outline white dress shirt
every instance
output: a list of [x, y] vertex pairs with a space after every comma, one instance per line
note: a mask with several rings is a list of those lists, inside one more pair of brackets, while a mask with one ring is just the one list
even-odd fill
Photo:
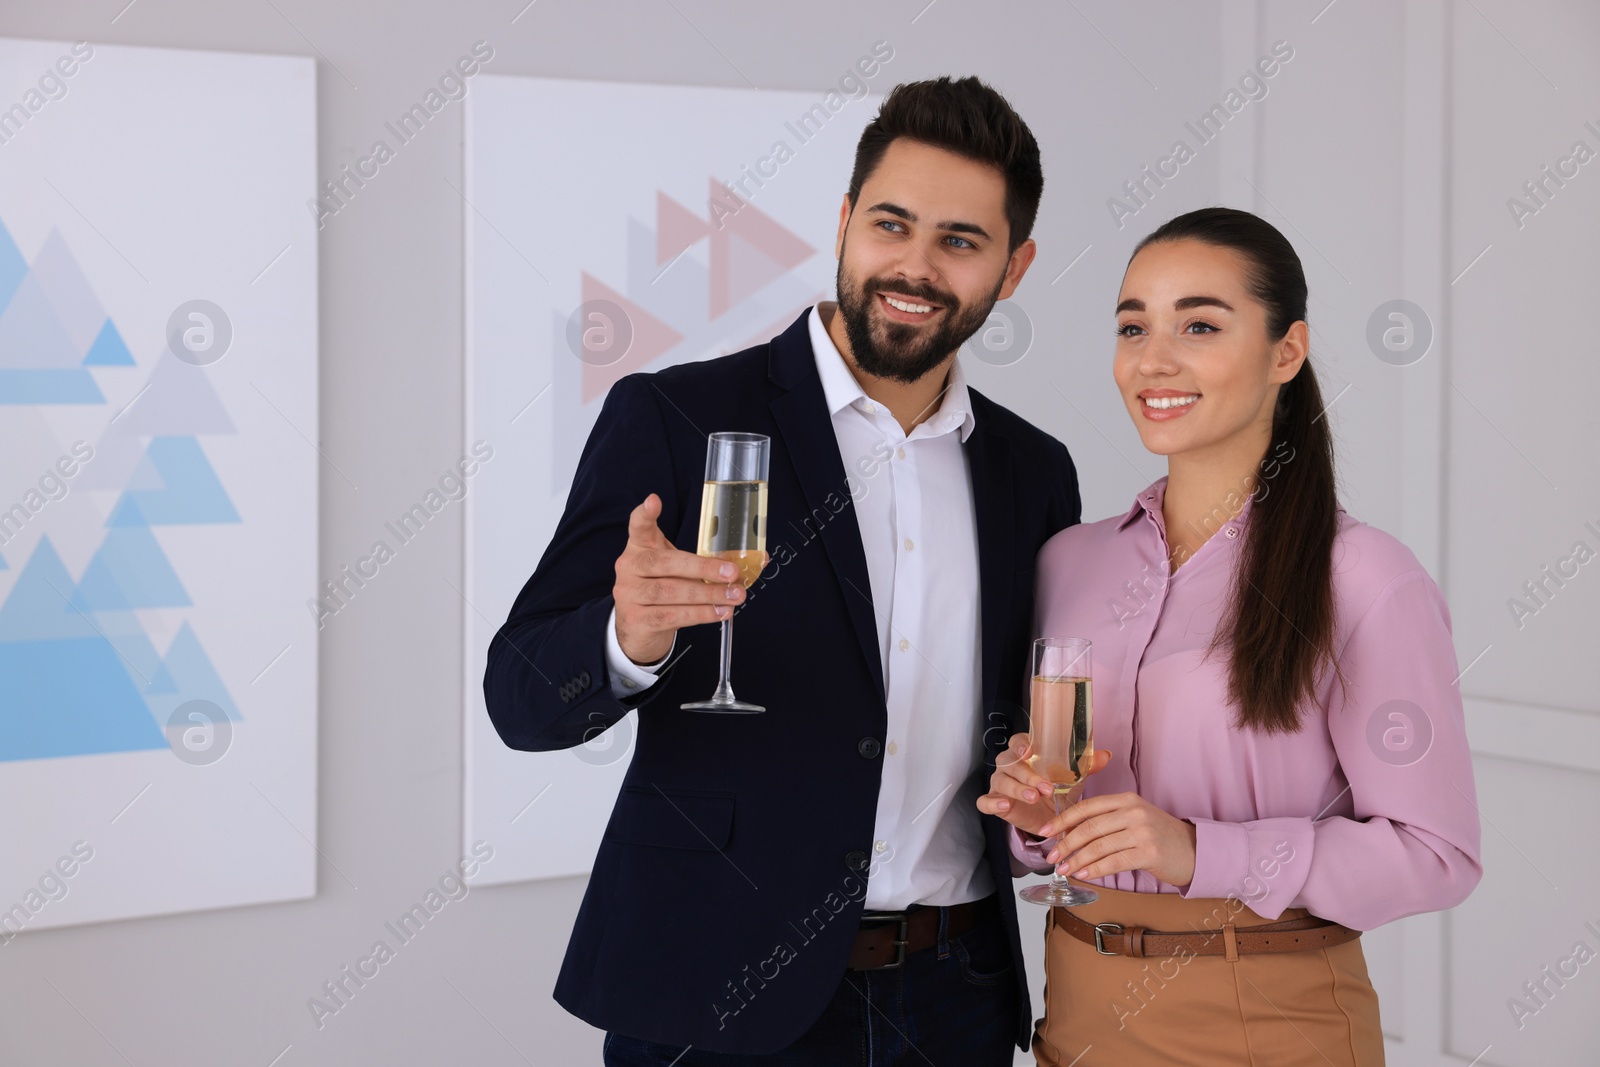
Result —
[[[866, 397], [813, 307], [807, 324], [816, 364], [853, 497], [867, 565], [886, 692], [887, 724], [876, 813], [871, 874], [864, 906], [870, 910], [897, 910], [910, 904], [949, 905], [980, 899], [995, 890], [974, 801], [985, 785], [973, 776], [981, 764], [980, 622], [977, 534], [970, 476], [962, 446], [975, 425], [960, 358], [953, 360], [938, 409], [906, 435], [890, 410]], [[607, 629], [607, 659], [616, 696], [632, 695], [654, 683], [660, 663], [640, 667], [628, 660], [616, 638], [614, 609]]]

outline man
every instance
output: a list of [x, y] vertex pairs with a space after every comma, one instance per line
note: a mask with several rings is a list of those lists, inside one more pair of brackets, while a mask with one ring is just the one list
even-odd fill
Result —
[[[490, 718], [509, 747], [539, 751], [577, 745], [638, 707], [637, 747], [598, 854], [554, 995], [572, 1013], [606, 1030], [605, 1063], [613, 1065], [920, 1063], [1006, 1065], [1032, 1032], [1003, 822], [975, 811], [995, 757], [1021, 722], [1021, 688], [1028, 666], [1035, 552], [1056, 531], [1080, 519], [1076, 475], [1065, 446], [966, 386], [956, 350], [1016, 288], [1036, 254], [1031, 232], [1043, 183], [1037, 143], [1001, 95], [974, 78], [898, 85], [861, 136], [836, 238], [838, 305], [818, 304], [773, 341], [733, 355], [621, 379], [611, 390], [581, 459], [565, 513], [544, 556], [489, 650], [485, 691]], [[746, 595], [729, 564], [695, 555], [707, 432], [748, 431], [771, 437], [767, 570]], [[764, 714], [708, 715], [679, 707], [708, 697], [718, 680], [720, 620], [738, 610], [737, 694]]]

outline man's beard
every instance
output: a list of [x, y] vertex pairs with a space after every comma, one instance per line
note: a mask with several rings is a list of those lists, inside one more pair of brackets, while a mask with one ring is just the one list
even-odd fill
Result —
[[[853, 285], [844, 270], [844, 256], [841, 252], [836, 278], [838, 304], [855, 363], [867, 374], [908, 384], [915, 383], [943, 362], [986, 322], [1004, 282], [1004, 274], [985, 300], [966, 309], [954, 295], [929, 285], [914, 285], [902, 279], [870, 279], [863, 285]], [[942, 308], [940, 325], [932, 331], [910, 324], [872, 319], [872, 306], [882, 292], [912, 301], [932, 303]]]

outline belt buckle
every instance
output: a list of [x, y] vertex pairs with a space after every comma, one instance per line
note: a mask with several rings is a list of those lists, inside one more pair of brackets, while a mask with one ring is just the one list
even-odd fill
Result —
[[894, 960], [874, 967], [858, 968], [863, 971], [871, 971], [900, 968], [905, 962], [908, 939], [909, 913], [905, 912], [891, 912], [893, 913], [863, 914], [861, 923], [875, 923], [894, 922], [898, 924], [897, 936], [893, 942], [896, 948], [896, 956]]
[[1106, 950], [1104, 946], [1104, 935], [1108, 932], [1120, 934], [1125, 932], [1125, 927], [1121, 924], [1106, 922], [1097, 924], [1093, 927], [1094, 935], [1094, 945], [1097, 951], [1103, 955], [1113, 956], [1120, 955], [1120, 953]]

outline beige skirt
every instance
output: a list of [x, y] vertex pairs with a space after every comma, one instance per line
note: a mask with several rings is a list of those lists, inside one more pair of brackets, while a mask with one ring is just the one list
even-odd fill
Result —
[[[1033, 1050], [1040, 1067], [1139, 1067], [1143, 1065], [1257, 1067], [1373, 1067], [1385, 1063], [1378, 1004], [1358, 938], [1332, 948], [1273, 954], [1247, 954], [1230, 963], [1223, 956], [1170, 956], [1143, 958], [1103, 955], [1057, 926], [1054, 907], [1046, 925], [1046, 1012], [1035, 1028]], [[1100, 895], [1095, 903], [1071, 909], [1089, 923], [1111, 922], [1161, 931], [1215, 930], [1228, 920], [1239, 928], [1269, 923], [1237, 900], [1217, 898], [1186, 900], [1175, 894], [1137, 893], [1087, 886]], [[1304, 918], [1304, 909], [1288, 909], [1278, 919]]]

